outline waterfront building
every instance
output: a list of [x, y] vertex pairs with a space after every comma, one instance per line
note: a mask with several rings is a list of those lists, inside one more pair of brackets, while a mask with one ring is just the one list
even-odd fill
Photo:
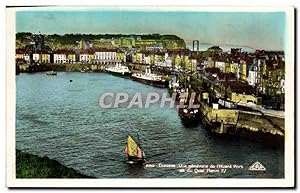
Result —
[[154, 57], [153, 52], [145, 50], [141, 50], [139, 51], [134, 54], [133, 55], [132, 60], [133, 58], [133, 63], [145, 64], [149, 64], [147, 65], [151, 64], [151, 58], [152, 54]]
[[152, 64], [151, 55], [149, 54], [145, 54], [144, 61], [145, 64]]
[[133, 63], [143, 63], [143, 53], [139, 52], [138, 52], [134, 54], [132, 60], [133, 58]]
[[126, 62], [126, 54], [123, 52], [119, 50], [117, 50], [116, 57], [116, 59], [122, 62]]
[[190, 64], [191, 65], [190, 68], [192, 72], [196, 71], [197, 70], [197, 66], [198, 64], [197, 59], [193, 58], [189, 61], [191, 61]]
[[97, 49], [99, 50], [95, 50], [95, 59], [98, 60], [116, 60], [117, 58], [117, 53], [115, 49]]
[[96, 58], [96, 56], [94, 52], [88, 52], [88, 63], [94, 62], [94, 61]]
[[178, 53], [175, 57], [175, 61], [174, 59], [175, 66], [178, 66], [182, 64], [182, 58], [181, 55], [180, 57]]
[[237, 103], [250, 103], [259, 104], [260, 102], [256, 96], [255, 93], [255, 88], [250, 85], [246, 82], [244, 81], [240, 81], [233, 80], [229, 81], [220, 82], [218, 83], [223, 84], [223, 89], [224, 87], [225, 91], [224, 93], [230, 101]]
[[94, 50], [90, 49], [85, 49], [87, 50], [80, 50], [79, 59], [80, 62], [83, 63], [90, 63], [95, 59], [94, 54], [95, 54]]
[[66, 57], [67, 63], [75, 63], [76, 61], [76, 55], [75, 51], [71, 50], [68, 50], [67, 54], [66, 52]]
[[25, 50], [20, 49], [16, 49], [15, 59], [18, 60], [23, 60], [25, 58], [25, 54], [26, 54]]
[[241, 70], [241, 75], [242, 73], [241, 78], [241, 79], [245, 81], [247, 78], [247, 66], [246, 62], [243, 62], [241, 65], [242, 69]]
[[284, 78], [285, 72], [285, 62], [282, 60], [276, 60], [272, 59], [270, 60], [266, 60], [266, 73], [263, 77], [262, 83], [263, 93], [269, 96], [281, 95], [283, 90], [285, 89], [281, 87], [284, 86], [284, 82], [285, 76]]
[[258, 80], [258, 64], [257, 66], [254, 62], [254, 64], [251, 64], [249, 68], [249, 72], [248, 75], [247, 80], [249, 84], [250, 85], [254, 86], [258, 84], [259, 83]]
[[66, 63], [67, 58], [66, 57], [66, 50], [58, 50], [54, 52], [53, 57], [53, 62], [56, 64], [62, 64]]
[[87, 63], [88, 61], [88, 53], [80, 53], [79, 61], [82, 62]]
[[[207, 67], [210, 68], [215, 68], [215, 62], [212, 57], [208, 57], [207, 60]], [[225, 72], [226, 70], [226, 65], [225, 67]]]
[[40, 60], [41, 63], [50, 63], [50, 54], [45, 52], [40, 54], [41, 55]]
[[34, 62], [38, 62], [40, 59], [40, 54], [38, 53], [33, 53], [32, 55], [32, 59]]
[[156, 59], [154, 59], [155, 61], [156, 62], [163, 62], [164, 60], [163, 61], [164, 57], [164, 54], [162, 53], [155, 53], [155, 54], [154, 58]]
[[173, 60], [171, 56], [167, 56], [169, 57], [165, 58], [165, 62], [168, 67], [171, 67], [173, 63]]
[[265, 88], [264, 83], [265, 85], [266, 80], [263, 80], [263, 77], [267, 77], [266, 70], [266, 64], [264, 59], [257, 58], [253, 58], [253, 63], [248, 65], [249, 66], [248, 69], [247, 74], [248, 74], [246, 79], [250, 85], [255, 86], [259, 92], [265, 93]]
[[122, 51], [115, 49], [111, 49], [101, 48], [99, 49], [95, 49], [94, 52], [94, 57], [93, 59], [94, 63], [99, 64], [114, 64], [127, 61], [126, 60], [126, 56], [125, 53], [121, 52]]
[[184, 55], [182, 59], [183, 59], [183, 68], [189, 70], [191, 70], [191, 65], [189, 57], [190, 56]]
[[237, 74], [238, 64], [239, 63], [233, 62], [230, 64], [230, 72], [236, 74]]
[[225, 73], [225, 62], [223, 61], [215, 61], [215, 67], [220, 69], [221, 72]]
[[24, 59], [26, 63], [29, 63], [30, 61], [30, 54], [24, 54]]

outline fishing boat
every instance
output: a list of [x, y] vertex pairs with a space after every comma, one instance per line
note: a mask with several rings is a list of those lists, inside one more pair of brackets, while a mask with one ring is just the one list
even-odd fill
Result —
[[46, 72], [46, 75], [57, 75], [57, 72], [55, 71], [50, 71]]
[[169, 83], [168, 92], [171, 97], [173, 93], [177, 93], [177, 91], [180, 86], [179, 81], [178, 74], [175, 74], [175, 75]]
[[129, 78], [130, 77], [132, 73], [127, 66], [122, 65], [121, 63], [117, 63], [114, 67], [110, 67], [106, 68], [106, 71], [111, 74], [117, 76], [119, 76], [127, 78], [127, 77]]
[[145, 73], [136, 73], [132, 74], [132, 79], [139, 82], [150, 85], [162, 88], [166, 88], [168, 84], [168, 81], [164, 80], [162, 76], [155, 74], [151, 73], [151, 68], [149, 67], [147, 67]]
[[179, 102], [179, 107], [178, 112], [180, 117], [182, 121], [185, 125], [193, 125], [198, 124], [201, 117], [200, 108], [200, 104], [198, 100], [197, 101], [197, 96], [191, 96], [191, 92], [189, 92], [189, 89], [186, 89], [186, 91], [180, 95], [178, 99], [179, 99], [178, 104]]
[[127, 163], [132, 164], [142, 164], [144, 161], [144, 153], [140, 145], [135, 141], [131, 135], [128, 135], [127, 142], [127, 143], [124, 149], [124, 152], [128, 159]]

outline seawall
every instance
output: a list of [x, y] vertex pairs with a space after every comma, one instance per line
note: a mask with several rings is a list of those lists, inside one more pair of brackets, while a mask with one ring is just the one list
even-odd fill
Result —
[[202, 103], [200, 108], [202, 115], [202, 122], [206, 128], [208, 128], [213, 132], [219, 134], [226, 134], [249, 138], [253, 140], [263, 142], [271, 145], [280, 146], [284, 146], [284, 138], [285, 134], [284, 127], [284, 119], [282, 118], [267, 116], [258, 112], [254, 112], [241, 110], [237, 109], [214, 109], [206, 104], [207, 103]]

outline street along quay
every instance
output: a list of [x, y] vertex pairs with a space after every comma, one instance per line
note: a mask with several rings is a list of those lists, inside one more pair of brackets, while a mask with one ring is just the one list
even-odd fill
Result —
[[[284, 111], [278, 110], [266, 109], [260, 104], [256, 104], [256, 102], [259, 97], [255, 97], [251, 94], [242, 93], [242, 98], [254, 99], [255, 103], [242, 101], [242, 99], [238, 99], [239, 101], [234, 102], [227, 97], [223, 97], [218, 88], [221, 84], [225, 84], [230, 81], [213, 82], [208, 78], [209, 74], [196, 74], [192, 75], [179, 75], [177, 88], [171, 88], [169, 93], [175, 92], [178, 96], [181, 95], [181, 100], [188, 99], [191, 93], [196, 93], [199, 108], [200, 116], [198, 113], [198, 122], [203, 124], [208, 129], [214, 133], [222, 135], [227, 134], [262, 142], [268, 145], [277, 146], [283, 146], [284, 144], [285, 126]], [[192, 120], [185, 120], [185, 123], [191, 121], [195, 122]], [[232, 82], [236, 82], [236, 80], [232, 80]], [[197, 116], [194, 112], [193, 116]], [[235, 92], [233, 95], [238, 95]], [[187, 100], [187, 103], [192, 102]], [[182, 113], [180, 110], [178, 114]]]

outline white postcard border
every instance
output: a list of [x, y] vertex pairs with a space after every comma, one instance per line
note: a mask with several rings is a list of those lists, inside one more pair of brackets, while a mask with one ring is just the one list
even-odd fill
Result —
[[[285, 178], [283, 179], [246, 179], [234, 178], [230, 179], [220, 178], [216, 179], [196, 178], [182, 178], [166, 179], [162, 178], [146, 179], [56, 179], [16, 179], [15, 156], [15, 127], [16, 93], [15, 70], [15, 11], [21, 9], [34, 9], [30, 7], [22, 8], [10, 8], [6, 9], [6, 186], [9, 187], [104, 187], [108, 187], [112, 188], [123, 187], [135, 187], [195, 187], [252, 187], [292, 187], [295, 185], [294, 176], [295, 171], [294, 154], [294, 128], [295, 130], [294, 119], [295, 115], [294, 108], [294, 56], [294, 26], [294, 7], [280, 7], [276, 6], [272, 7], [258, 7], [252, 6], [248, 7], [234, 6], [170, 6], [143, 6], [142, 8], [149, 10], [158, 8], [161, 10], [170, 9], [174, 11], [182, 10], [189, 11], [220, 11], [227, 12], [236, 11], [240, 12], [247, 11], [251, 12], [270, 11], [282, 11], [286, 12], [286, 36], [285, 40], [286, 68], [286, 83], [285, 104], [286, 108], [285, 117]], [[53, 7], [54, 9], [58, 8], [69, 9], [77, 9], [80, 7]], [[142, 6], [127, 6], [124, 8], [141, 9]]]

